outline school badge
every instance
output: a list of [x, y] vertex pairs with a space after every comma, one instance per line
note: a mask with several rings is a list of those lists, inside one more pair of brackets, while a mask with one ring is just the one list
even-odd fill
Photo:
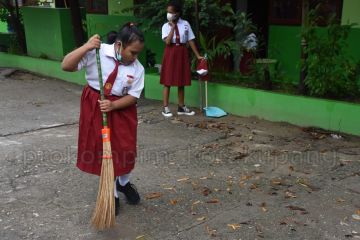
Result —
[[110, 83], [106, 83], [104, 87], [105, 87], [106, 90], [110, 90], [112, 88], [112, 84]]

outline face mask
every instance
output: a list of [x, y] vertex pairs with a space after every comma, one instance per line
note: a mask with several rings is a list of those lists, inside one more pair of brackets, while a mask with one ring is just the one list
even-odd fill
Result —
[[168, 21], [172, 21], [175, 20], [176, 14], [168, 13], [167, 14], [167, 19]]
[[116, 51], [116, 58], [120, 63], [122, 59], [121, 51], [122, 53], [122, 44], [120, 41], [121, 46], [120, 44], [120, 47], [118, 51]]

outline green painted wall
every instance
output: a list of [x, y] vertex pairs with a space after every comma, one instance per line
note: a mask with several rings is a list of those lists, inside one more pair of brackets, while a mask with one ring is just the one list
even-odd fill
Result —
[[14, 33], [4, 33], [0, 32], [0, 48], [5, 48], [5, 50], [6, 52], [8, 47], [9, 48], [11, 44], [11, 43], [15, 37]]
[[27, 42], [28, 55], [35, 57], [45, 57], [56, 60], [61, 60], [63, 56], [75, 48], [75, 42], [72, 27], [69, 9], [32, 7], [22, 7], [25, 31]]
[[58, 61], [48, 60], [30, 57], [25, 56], [21, 56], [3, 53], [0, 52], [0, 67], [18, 68], [27, 70], [36, 73], [56, 78], [82, 85], [86, 83], [85, 78], [85, 72], [81, 71], [72, 73], [62, 71], [61, 67], [61, 63]]
[[[99, 34], [101, 36], [105, 38], [107, 33], [112, 30], [117, 31], [126, 23], [130, 21], [138, 22], [138, 19], [134, 17], [124, 16], [107, 15], [91, 14], [87, 14], [87, 23], [88, 35], [89, 37], [95, 34]], [[160, 33], [156, 33], [152, 31], [144, 31], [145, 39], [145, 48], [139, 58], [139, 59], [145, 67], [145, 55], [147, 48], [156, 54], [155, 58], [157, 63], [161, 63], [164, 47], [164, 45], [161, 39]]]
[[[282, 81], [287, 82], [291, 82], [297, 84], [299, 80], [300, 76], [300, 64], [301, 46], [300, 48], [301, 41], [300, 37], [301, 31], [301, 26], [286, 26], [272, 25], [269, 29], [269, 47], [268, 54], [270, 58], [277, 59], [280, 63], [280, 67], [283, 72], [284, 78]], [[357, 61], [360, 61], [360, 49], [359, 45], [360, 39], [360, 28], [353, 28], [348, 38], [347, 43], [348, 44], [347, 53], [349, 56]], [[325, 30], [326, 29], [322, 28], [318, 30], [325, 35]]]
[[284, 77], [283, 81], [297, 83], [299, 79], [300, 73], [300, 66], [301, 46], [300, 48], [301, 42], [300, 34], [301, 28], [298, 26], [285, 26], [271, 25], [269, 28], [269, 32], [268, 57], [276, 59], [280, 62], [281, 69], [283, 72]]
[[0, 21], [0, 33], [3, 32], [1, 33], [8, 32], [7, 29], [7, 23], [5, 22]]
[[129, 11], [123, 12], [122, 10], [133, 7], [133, 0], [108, 0], [108, 14], [110, 15], [129, 16], [133, 16], [133, 11]]
[[[216, 106], [221, 108], [230, 113], [241, 116], [256, 116], [262, 119], [273, 121], [282, 121], [287, 122], [301, 126], [310, 126], [357, 135], [360, 135], [360, 126], [359, 122], [360, 116], [360, 105], [343, 102], [294, 96], [238, 87], [229, 85], [209, 83], [208, 90], [209, 102], [209, 106]], [[149, 99], [162, 100], [162, 86], [159, 82], [159, 74], [147, 74], [145, 84], [145, 97]], [[193, 81], [191, 86], [186, 88], [185, 97], [187, 106], [199, 107], [199, 89], [197, 81]], [[177, 93], [176, 88], [173, 88], [170, 95], [170, 102], [177, 104]]]
[[343, 5], [342, 20], [342, 24], [355, 23], [359, 24], [355, 27], [357, 28], [360, 28], [360, 1], [358, 0], [343, 0]]

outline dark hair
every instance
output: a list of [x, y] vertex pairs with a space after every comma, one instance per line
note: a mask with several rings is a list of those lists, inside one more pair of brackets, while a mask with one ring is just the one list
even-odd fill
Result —
[[117, 36], [116, 40], [118, 40], [122, 42], [123, 46], [124, 47], [136, 41], [143, 43], [145, 40], [143, 33], [136, 27], [134, 23], [130, 22], [128, 23], [127, 23], [121, 28], [117, 34]]
[[173, 7], [174, 11], [180, 14], [181, 17], [182, 11], [182, 6], [181, 2], [180, 2], [176, 0], [172, 0], [170, 1], [169, 1], [167, 6], [169, 7]]
[[113, 44], [116, 40], [117, 36], [117, 32], [115, 31], [111, 31], [107, 33], [107, 44]]

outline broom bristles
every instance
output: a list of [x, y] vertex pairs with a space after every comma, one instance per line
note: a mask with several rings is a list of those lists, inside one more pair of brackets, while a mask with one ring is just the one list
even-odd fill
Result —
[[114, 188], [114, 173], [113, 162], [111, 156], [111, 146], [110, 141], [106, 142], [103, 142], [103, 158], [99, 183], [99, 188], [96, 205], [93, 215], [92, 220], [92, 225], [98, 230], [102, 230], [113, 227], [115, 224], [115, 211]]

